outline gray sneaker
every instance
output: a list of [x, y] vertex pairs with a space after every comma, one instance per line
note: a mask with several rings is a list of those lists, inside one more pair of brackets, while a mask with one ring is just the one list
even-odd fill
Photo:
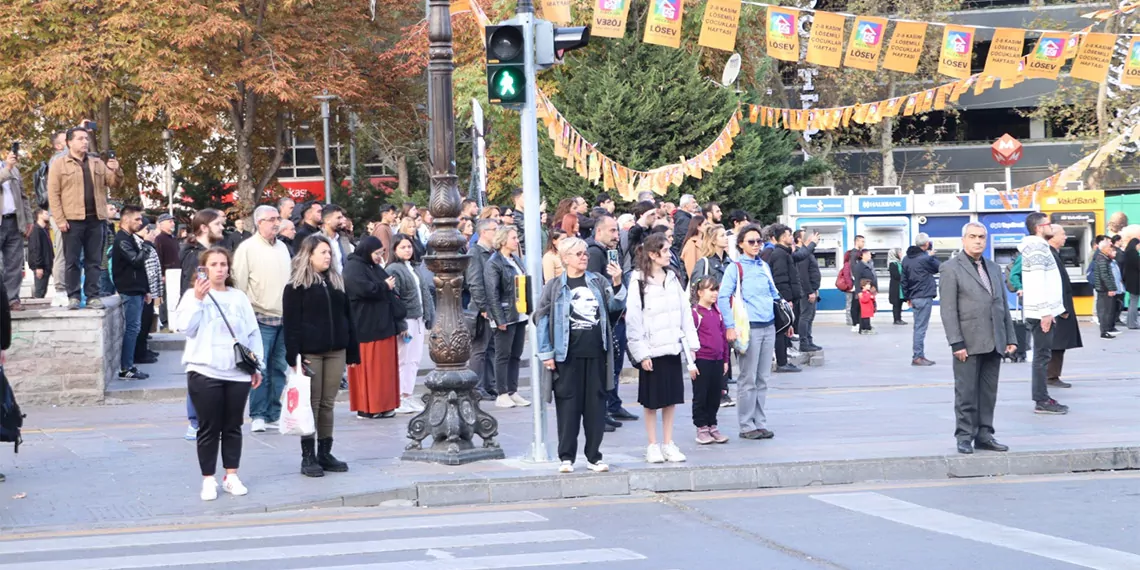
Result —
[[80, 300], [76, 298], [72, 298], [68, 300], [67, 308], [70, 310], [76, 310], [80, 308]]
[[1062, 405], [1057, 402], [1053, 399], [1050, 399], [1045, 401], [1037, 402], [1035, 408], [1034, 412], [1038, 414], [1059, 415], [1063, 415], [1067, 414], [1069, 410], [1068, 406]]
[[105, 309], [104, 304], [100, 298], [93, 298], [88, 300], [87, 305], [87, 309]]

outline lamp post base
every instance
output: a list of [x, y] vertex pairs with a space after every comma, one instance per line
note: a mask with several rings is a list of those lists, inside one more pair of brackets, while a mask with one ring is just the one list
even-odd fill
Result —
[[[497, 420], [479, 408], [481, 400], [474, 389], [477, 382], [475, 373], [465, 368], [438, 368], [430, 373], [425, 383], [430, 392], [424, 396], [425, 409], [409, 422], [407, 437], [411, 440], [402, 456], [402, 460], [429, 462], [451, 465], [460, 465], [482, 460], [505, 458], [505, 454], [494, 439], [497, 434]], [[426, 450], [421, 443], [430, 435], [434, 441]], [[477, 434], [483, 441], [482, 447], [476, 447], [473, 438]]]

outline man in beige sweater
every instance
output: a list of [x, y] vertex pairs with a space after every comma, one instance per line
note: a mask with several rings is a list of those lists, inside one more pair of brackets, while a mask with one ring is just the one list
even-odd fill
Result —
[[250, 301], [260, 328], [265, 354], [262, 384], [250, 392], [250, 415], [252, 420], [251, 432], [264, 432], [267, 428], [275, 429], [281, 412], [280, 397], [284, 386], [286, 369], [290, 365], [286, 362], [282, 318], [282, 298], [284, 289], [289, 280], [291, 256], [288, 247], [276, 237], [282, 220], [278, 211], [274, 206], [263, 205], [255, 209], [253, 216], [256, 233], [241, 243], [234, 255], [233, 275], [236, 287], [244, 292]]

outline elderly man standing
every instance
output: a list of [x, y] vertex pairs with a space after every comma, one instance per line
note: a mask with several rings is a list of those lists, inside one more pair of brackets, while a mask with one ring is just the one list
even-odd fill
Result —
[[5, 160], [0, 166], [0, 234], [0, 254], [2, 258], [2, 282], [7, 291], [11, 310], [23, 310], [19, 300], [20, 288], [23, 277], [25, 239], [30, 233], [33, 220], [31, 209], [23, 192], [22, 179], [17, 166], [18, 156], [13, 152], [9, 152]]
[[931, 366], [936, 363], [925, 357], [925, 338], [937, 290], [935, 276], [939, 272], [940, 262], [935, 256], [930, 238], [926, 233], [918, 233], [915, 239], [915, 244], [907, 249], [906, 256], [902, 261], [902, 274], [901, 285], [903, 294], [914, 312], [914, 325], [912, 343], [912, 366]]
[[957, 452], [970, 455], [976, 449], [1004, 452], [1010, 449], [994, 438], [993, 420], [1002, 354], [1015, 350], [1016, 335], [1010, 314], [1000, 267], [982, 255], [986, 245], [986, 228], [973, 221], [963, 228], [962, 252], [941, 267], [940, 310], [945, 332], [953, 354]]
[[280, 399], [284, 385], [286, 368], [285, 343], [282, 321], [284, 289], [290, 278], [291, 255], [285, 244], [277, 238], [281, 219], [277, 209], [263, 204], [255, 209], [253, 215], [256, 233], [239, 246], [234, 255], [233, 277], [236, 287], [247, 295], [254, 310], [264, 347], [265, 360], [261, 384], [250, 392], [250, 415], [252, 419], [251, 432], [264, 432], [268, 428], [275, 428], [281, 412]]

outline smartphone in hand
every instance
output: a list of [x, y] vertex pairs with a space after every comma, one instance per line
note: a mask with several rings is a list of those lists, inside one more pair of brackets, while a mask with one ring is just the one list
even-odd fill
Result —
[[618, 250], [614, 249], [608, 249], [607, 252], [608, 262], [614, 264], [619, 264]]
[[208, 275], [206, 266], [197, 266], [197, 279], [202, 280], [208, 280]]

